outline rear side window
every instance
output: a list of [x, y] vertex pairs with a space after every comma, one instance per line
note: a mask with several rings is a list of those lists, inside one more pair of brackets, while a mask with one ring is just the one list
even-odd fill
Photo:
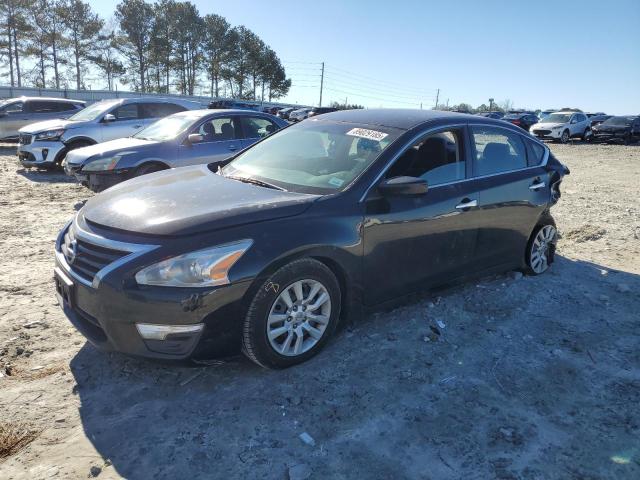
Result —
[[528, 166], [536, 166], [541, 164], [544, 158], [545, 148], [541, 145], [535, 142], [530, 141], [526, 140], [527, 148], [527, 160]]
[[519, 134], [498, 128], [492, 127], [472, 127], [472, 134], [476, 152], [475, 165], [474, 172], [476, 176], [481, 176], [521, 169], [527, 167], [527, 157], [524, 142]]
[[433, 186], [465, 179], [465, 161], [462, 149], [462, 131], [455, 129], [451, 129], [429, 135], [421, 139], [404, 152], [396, 161], [387, 172], [387, 178], [402, 176], [418, 177], [427, 181], [428, 185]]
[[169, 115], [176, 113], [181, 112], [187, 109], [177, 104], [167, 103], [146, 103], [140, 105], [142, 112], [142, 118], [162, 118]]
[[263, 118], [253, 117], [242, 117], [241, 120], [246, 138], [264, 138], [277, 130], [279, 128], [271, 121]]
[[27, 110], [32, 113], [50, 113], [60, 111], [61, 102], [47, 101], [32, 101], [27, 103]]
[[114, 110], [111, 113], [115, 116], [118, 121], [130, 120], [139, 118], [138, 115], [138, 104], [126, 104], [118, 107]]
[[64, 102], [58, 102], [56, 105], [57, 111], [63, 112], [66, 111], [74, 111], [83, 108], [83, 106], [79, 104], [75, 104]]

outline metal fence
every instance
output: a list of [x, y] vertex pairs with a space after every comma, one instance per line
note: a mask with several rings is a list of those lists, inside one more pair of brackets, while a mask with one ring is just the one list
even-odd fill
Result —
[[[85, 101], [89, 104], [105, 99], [122, 98], [156, 97], [169, 98], [179, 98], [187, 100], [191, 100], [199, 102], [206, 106], [212, 101], [217, 100], [224, 100], [235, 101], [237, 99], [218, 97], [181, 95], [175, 94], [166, 94], [144, 93], [125, 91], [61, 89], [26, 87], [20, 87], [0, 86], [0, 99], [7, 98], [12, 98], [24, 96], [31, 97], [43, 96], [48, 97], [66, 98]], [[242, 101], [247, 103], [258, 104], [262, 106], [275, 106], [280, 107], [297, 105], [274, 102]]]

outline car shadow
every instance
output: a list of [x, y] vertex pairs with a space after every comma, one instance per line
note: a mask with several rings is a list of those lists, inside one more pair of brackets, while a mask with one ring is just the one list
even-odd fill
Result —
[[15, 172], [33, 182], [42, 183], [67, 183], [74, 184], [79, 183], [75, 179], [65, 174], [62, 170], [58, 168], [50, 170], [42, 169], [34, 169], [20, 168]]
[[[458, 377], [481, 375], [473, 370], [496, 370], [495, 350], [484, 348], [491, 335], [482, 316], [497, 315], [491, 306], [479, 305], [473, 323], [468, 316], [455, 346], [448, 342], [422, 343], [404, 313], [363, 319], [358, 332], [341, 331], [321, 354], [302, 365], [281, 371], [265, 371], [240, 356], [213, 366], [191, 368], [157, 364], [101, 351], [86, 343], [69, 363], [80, 405], [79, 411], [85, 436], [118, 474], [132, 480], [153, 478], [285, 478], [286, 465], [308, 464], [319, 477], [360, 478], [354, 472], [366, 472], [363, 477], [399, 477], [398, 464], [433, 462], [434, 478], [451, 478], [451, 468], [443, 458], [455, 458], [457, 445], [464, 445], [466, 458], [486, 458], [487, 449], [494, 449], [482, 434], [466, 428], [483, 417], [481, 431], [494, 416], [498, 421], [514, 399], [505, 395], [507, 373], [502, 378], [464, 387], [447, 386], [454, 367]], [[508, 274], [469, 284], [438, 292], [444, 304], [456, 294], [466, 299], [508, 281], [518, 297], [530, 299], [529, 308], [543, 319], [552, 317], [561, 324], [541, 324], [541, 348], [515, 362], [513, 379], [523, 378], [522, 369], [532, 368], [532, 375], [544, 375], [544, 368], [526, 366], [546, 364], [553, 328], [574, 322], [579, 326], [588, 320], [574, 318], [575, 298], [557, 308], [540, 301], [541, 285], [567, 296], [583, 278], [595, 284], [604, 280], [602, 290], [620, 310], [629, 297], [618, 303], [614, 285], [624, 284], [636, 292], [640, 287], [639, 275], [559, 256], [551, 271], [544, 275], [515, 280]], [[580, 387], [572, 401], [558, 402], [547, 413], [533, 404], [527, 406], [541, 422], [571, 416], [572, 403], [580, 401], [581, 408], [598, 410], [588, 401], [589, 395], [606, 404], [608, 392], [585, 392], [584, 372], [578, 369], [546, 395], [569, 395], [575, 381]], [[514, 298], [505, 298], [505, 307], [513, 308], [504, 320], [517, 325], [528, 305], [510, 305]], [[535, 394], [539, 384], [523, 385], [522, 399]], [[404, 451], [401, 459], [381, 461], [401, 446]], [[587, 364], [599, 376], [598, 368], [608, 368], [607, 376], [618, 366]], [[592, 352], [610, 338], [602, 334], [595, 338]], [[568, 444], [535, 446], [561, 452]], [[619, 318], [608, 327], [614, 335], [624, 322]], [[509, 422], [527, 422], [528, 415], [512, 415]], [[532, 325], [522, 325], [525, 333], [537, 334]], [[314, 439], [304, 441], [298, 436], [309, 431]], [[464, 366], [458, 361], [467, 349], [469, 354]], [[476, 473], [482, 478], [494, 478], [489, 471]], [[389, 332], [394, 332], [397, 338], [389, 344]], [[473, 474], [474, 464], [462, 471]], [[418, 361], [414, 350], [422, 350]], [[420, 412], [431, 409], [429, 415]]]

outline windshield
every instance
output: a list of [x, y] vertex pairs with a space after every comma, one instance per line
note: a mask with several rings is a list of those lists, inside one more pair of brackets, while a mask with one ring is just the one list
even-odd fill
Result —
[[69, 118], [69, 120], [74, 121], [90, 121], [95, 119], [104, 113], [120, 101], [111, 101], [109, 102], [98, 102], [83, 109]]
[[569, 122], [570, 118], [571, 118], [572, 114], [553, 113], [544, 118], [546, 124], [547, 123], [565, 123]]
[[626, 126], [630, 126], [635, 117], [613, 117], [609, 119], [602, 123], [602, 125], [607, 125]]
[[346, 189], [360, 174], [366, 170], [393, 141], [401, 135], [401, 130], [384, 127], [359, 125], [315, 120], [305, 122], [287, 128], [271, 136], [242, 153], [222, 170], [223, 175], [231, 177], [253, 178], [292, 191], [307, 193], [332, 193]]
[[159, 142], [169, 140], [175, 138], [182, 133], [202, 117], [200, 116], [178, 114], [163, 118], [153, 123], [134, 135], [134, 138]]

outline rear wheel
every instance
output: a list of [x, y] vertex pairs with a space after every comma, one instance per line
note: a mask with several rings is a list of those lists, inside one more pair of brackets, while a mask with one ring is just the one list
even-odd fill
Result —
[[243, 325], [243, 353], [254, 362], [266, 368], [285, 368], [308, 360], [323, 348], [337, 325], [341, 307], [341, 297], [340, 286], [335, 276], [327, 266], [316, 260], [307, 258], [295, 261], [281, 268], [259, 287], [253, 298]]
[[538, 275], [544, 273], [550, 266], [553, 263], [557, 241], [557, 231], [555, 225], [548, 223], [536, 227], [533, 232], [528, 243], [526, 254], [527, 273], [534, 275]]

